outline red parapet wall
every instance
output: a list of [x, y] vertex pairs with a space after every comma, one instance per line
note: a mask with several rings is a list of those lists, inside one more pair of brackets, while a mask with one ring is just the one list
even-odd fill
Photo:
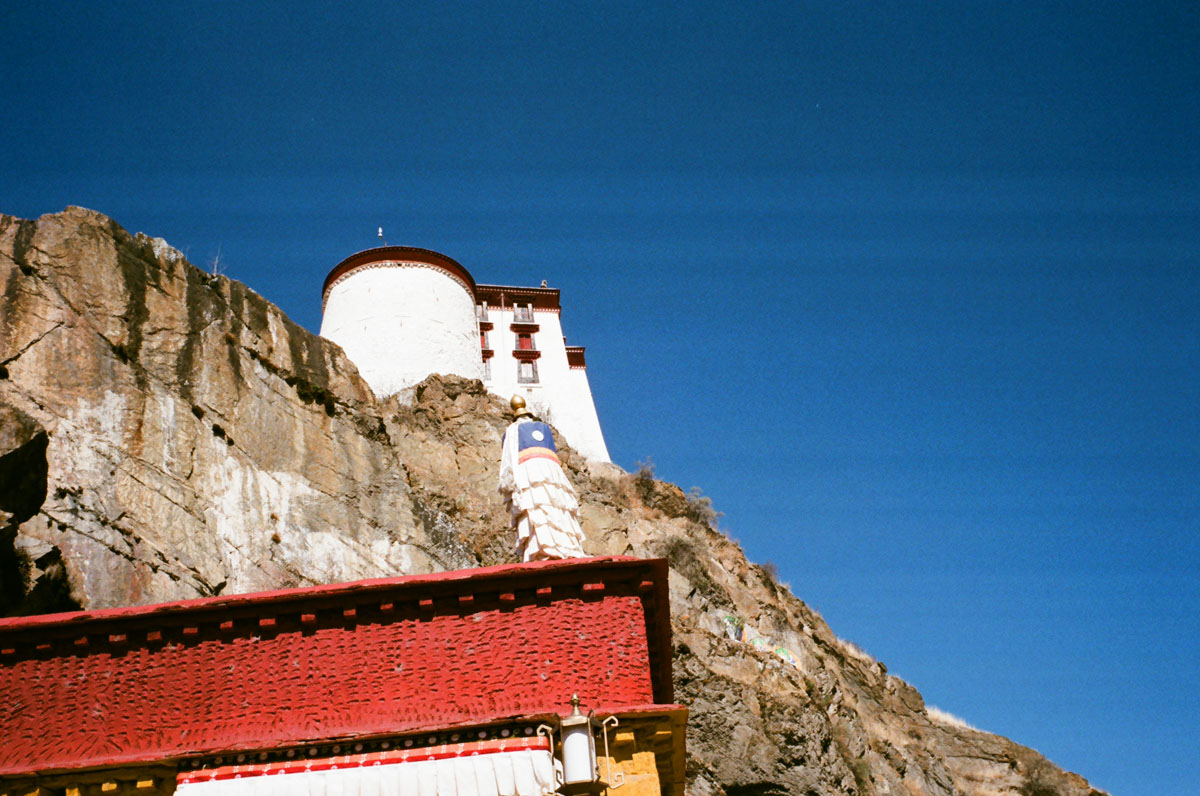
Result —
[[572, 692], [594, 707], [670, 702], [670, 645], [665, 562], [605, 557], [519, 565], [143, 607], [0, 621], [0, 776], [132, 764], [228, 751], [264, 749], [315, 740], [402, 733], [438, 727], [495, 722], [512, 717], [566, 712]]

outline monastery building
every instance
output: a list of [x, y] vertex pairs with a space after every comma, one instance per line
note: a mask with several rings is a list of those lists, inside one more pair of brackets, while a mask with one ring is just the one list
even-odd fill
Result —
[[433, 251], [405, 246], [386, 246], [356, 253], [335, 266], [324, 282], [321, 336], [341, 345], [377, 396], [391, 395], [416, 384], [434, 372], [481, 379], [489, 391], [505, 399], [520, 393], [532, 411], [557, 428], [571, 446], [591, 460], [610, 461], [588, 382], [583, 346], [568, 346], [562, 329], [560, 296], [557, 288], [478, 285], [468, 271], [453, 259]]

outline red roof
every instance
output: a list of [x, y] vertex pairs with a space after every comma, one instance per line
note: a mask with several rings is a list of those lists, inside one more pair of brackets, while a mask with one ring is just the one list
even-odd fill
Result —
[[328, 298], [328, 294], [334, 282], [352, 271], [381, 262], [395, 261], [418, 262], [438, 268], [463, 282], [474, 296], [476, 284], [473, 278], [466, 268], [451, 258], [438, 252], [422, 248], [405, 246], [384, 246], [358, 252], [345, 259], [333, 268], [324, 281], [322, 294], [323, 300]]
[[477, 284], [467, 269], [455, 260], [441, 253], [423, 248], [404, 246], [385, 246], [360, 251], [348, 257], [336, 265], [325, 278], [322, 293], [323, 301], [327, 299], [334, 282], [353, 271], [380, 263], [395, 261], [418, 262], [440, 269], [463, 282], [477, 302], [485, 302], [493, 306], [511, 306], [515, 303], [531, 305], [534, 309], [557, 311], [561, 309], [559, 288], [551, 288]]
[[568, 712], [572, 692], [599, 711], [671, 702], [671, 656], [666, 562], [611, 557], [532, 563], [137, 607], [0, 620], [0, 776], [144, 763], [226, 751], [257, 750], [323, 739], [378, 736], [441, 727], [484, 724], [522, 716]]

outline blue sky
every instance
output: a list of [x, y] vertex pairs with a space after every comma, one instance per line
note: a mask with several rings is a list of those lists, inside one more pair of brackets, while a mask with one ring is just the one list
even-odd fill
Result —
[[322, 278], [344, 256], [373, 245], [380, 224], [391, 242], [433, 248], [460, 260], [480, 281], [560, 286], [569, 342], [588, 346], [589, 374], [612, 456], [625, 467], [652, 456], [661, 477], [708, 493], [753, 560], [774, 562], [795, 593], [941, 708], [1023, 743], [1117, 794], [1194, 793], [1200, 664], [1200, 146], [1200, 9], [1189, 3], [1039, 3], [537, 4], [41, 4], [0, 4], [0, 66], [7, 102], [0, 120], [0, 211], [30, 218], [75, 203], [108, 213], [129, 229], [164, 237], [202, 267], [219, 266], [316, 331]]

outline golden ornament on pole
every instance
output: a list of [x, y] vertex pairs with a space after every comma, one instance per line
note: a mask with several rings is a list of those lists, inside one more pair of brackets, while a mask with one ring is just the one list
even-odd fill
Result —
[[519, 418], [523, 416], [533, 416], [533, 413], [527, 409], [525, 398], [518, 394], [514, 394], [510, 400], [510, 406], [513, 412], [515, 418]]

